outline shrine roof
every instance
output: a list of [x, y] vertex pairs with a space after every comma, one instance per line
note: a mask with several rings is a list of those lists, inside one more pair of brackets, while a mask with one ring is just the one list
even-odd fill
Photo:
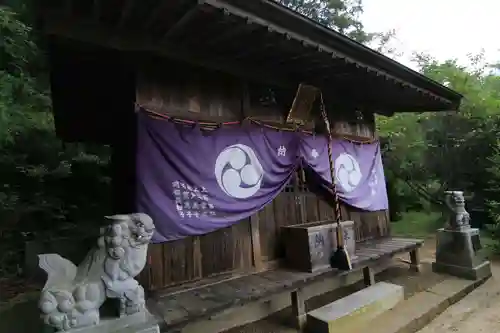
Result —
[[382, 114], [391, 114], [395, 112], [458, 111], [462, 95], [399, 63], [337, 32], [270, 0], [93, 0], [44, 0], [38, 12], [42, 28], [46, 34], [100, 45], [129, 52], [145, 52], [187, 62], [264, 83], [292, 88], [303, 82], [320, 87], [330, 100], [336, 100]]

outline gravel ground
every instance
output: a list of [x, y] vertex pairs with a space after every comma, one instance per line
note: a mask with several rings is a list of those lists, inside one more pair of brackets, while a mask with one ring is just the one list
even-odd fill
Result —
[[493, 278], [490, 279], [484, 284], [472, 292], [460, 301], [449, 308], [418, 333], [489, 333], [500, 332], [500, 263], [496, 260], [492, 265]]

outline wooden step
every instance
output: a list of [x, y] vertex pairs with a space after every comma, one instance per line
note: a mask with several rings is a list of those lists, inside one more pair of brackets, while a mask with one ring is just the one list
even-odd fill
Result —
[[335, 332], [352, 333], [374, 318], [391, 309], [404, 299], [404, 291], [402, 286], [397, 285], [384, 282], [379, 282], [374, 285], [312, 311], [307, 314], [307, 331], [317, 333], [331, 333]]

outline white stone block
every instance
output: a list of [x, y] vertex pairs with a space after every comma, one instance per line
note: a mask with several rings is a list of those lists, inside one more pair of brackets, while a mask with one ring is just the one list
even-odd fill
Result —
[[394, 307], [404, 299], [404, 290], [402, 286], [397, 285], [384, 282], [379, 282], [372, 286], [366, 288], [334, 302], [312, 311], [307, 314], [307, 323], [308, 331], [316, 333], [351, 332], [362, 326], [362, 325]]

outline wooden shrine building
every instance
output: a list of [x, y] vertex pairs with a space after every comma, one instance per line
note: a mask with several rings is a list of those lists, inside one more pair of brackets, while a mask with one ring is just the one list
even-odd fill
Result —
[[[457, 111], [462, 96], [422, 75], [336, 32], [269, 0], [40, 0], [37, 13], [41, 29], [47, 37], [53, 104], [57, 134], [63, 140], [71, 142], [96, 142], [112, 146], [114, 209], [120, 213], [134, 212], [136, 185], [137, 115], [138, 109], [178, 122], [193, 122], [214, 127], [250, 119], [257, 123], [286, 130], [285, 118], [300, 83], [306, 83], [322, 89], [335, 136], [357, 143], [376, 141], [374, 114], [391, 115], [396, 112]], [[297, 318], [303, 317], [303, 300], [354, 280], [346, 278], [334, 280], [339, 273], [329, 269], [312, 272], [299, 272], [288, 268], [284, 262], [286, 252], [282, 227], [333, 220], [331, 198], [307, 183], [302, 169], [298, 169], [292, 180], [276, 198], [257, 213], [230, 226], [209, 233], [151, 245], [149, 263], [140, 279], [150, 295], [150, 308], [163, 322], [163, 330], [214, 332], [257, 319], [292, 304]], [[391, 238], [387, 210], [368, 212], [342, 203], [342, 219], [353, 221], [356, 244], [356, 267], [363, 270], [367, 283], [373, 282], [373, 271], [383, 269], [384, 260], [399, 252], [412, 252], [412, 265], [418, 265], [417, 249], [422, 241]], [[236, 315], [234, 323], [225, 318], [225, 310], [244, 305], [252, 309]], [[320, 119], [319, 114], [313, 113], [311, 121], [304, 125], [304, 130], [314, 131]]]

